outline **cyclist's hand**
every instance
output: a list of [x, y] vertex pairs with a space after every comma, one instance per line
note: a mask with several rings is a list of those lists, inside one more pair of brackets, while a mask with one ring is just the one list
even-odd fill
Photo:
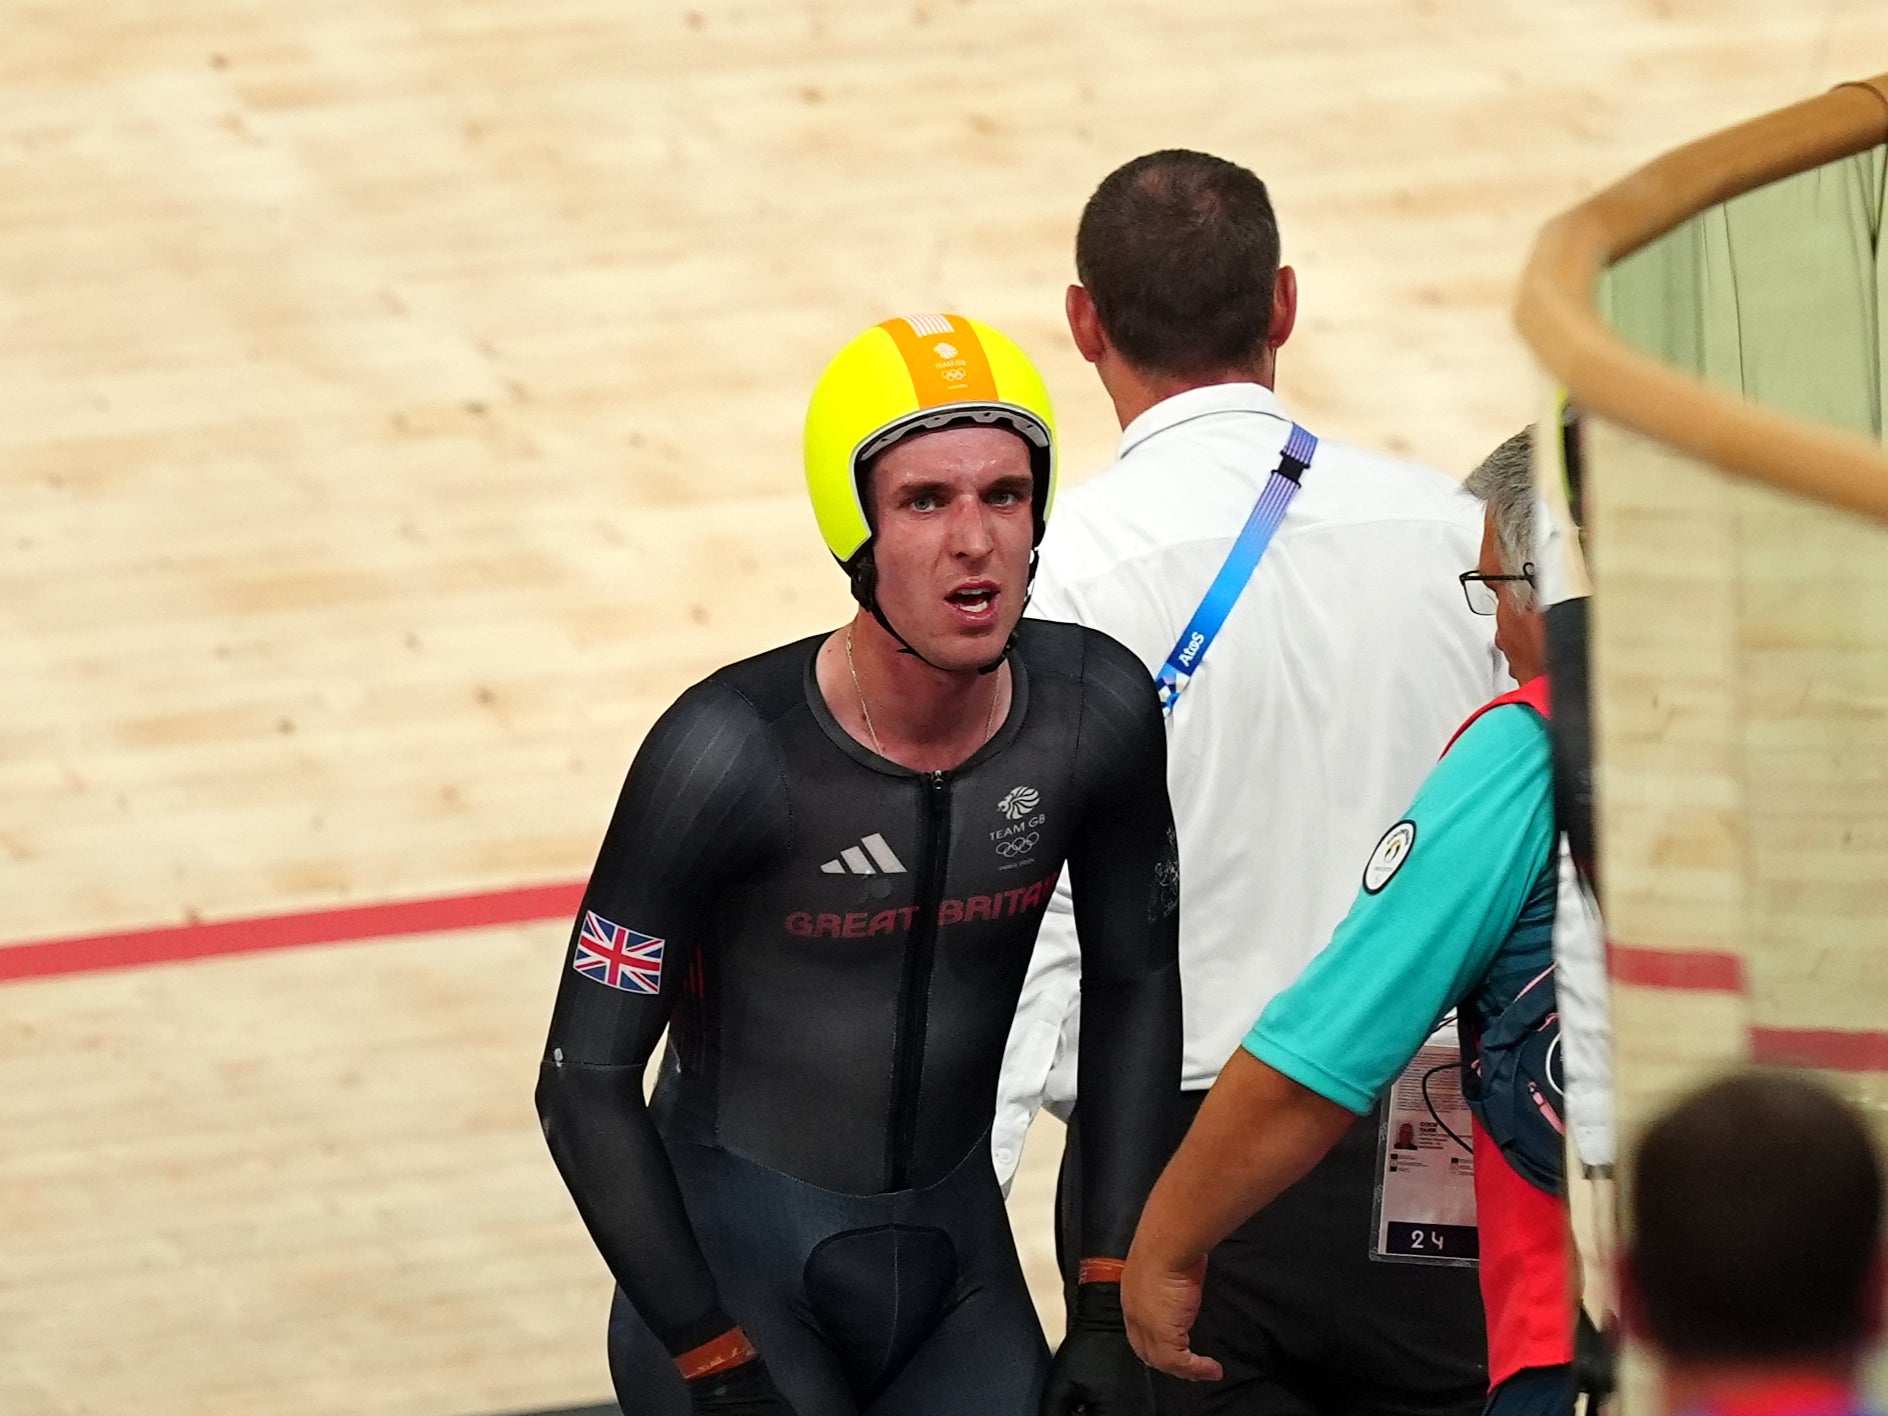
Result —
[[762, 1360], [757, 1355], [735, 1366], [687, 1380], [691, 1412], [724, 1416], [795, 1416], [794, 1409], [775, 1385]]
[[1110, 1282], [1081, 1283], [1067, 1333], [1052, 1362], [1041, 1408], [1042, 1416], [1152, 1416], [1154, 1408], [1150, 1373], [1128, 1344], [1118, 1284]]

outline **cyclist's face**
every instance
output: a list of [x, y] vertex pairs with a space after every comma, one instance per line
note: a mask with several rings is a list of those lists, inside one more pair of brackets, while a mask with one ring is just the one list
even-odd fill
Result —
[[878, 600], [888, 619], [924, 658], [943, 669], [975, 668], [998, 655], [1022, 613], [1033, 534], [1031, 463], [1021, 436], [995, 427], [947, 428], [896, 444], [879, 459], [868, 481], [874, 516]]

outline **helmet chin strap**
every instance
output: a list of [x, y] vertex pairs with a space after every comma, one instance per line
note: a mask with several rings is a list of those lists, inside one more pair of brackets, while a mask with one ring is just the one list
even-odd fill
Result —
[[[894, 627], [878, 602], [876, 590], [876, 566], [869, 541], [846, 567], [854, 598], [901, 647], [899, 652], [913, 656], [932, 668], [945, 672], [949, 671], [927, 659]], [[1013, 628], [997, 657], [978, 667], [979, 674], [986, 675], [998, 671], [1014, 648], [1018, 636]], [[1038, 551], [1032, 546], [1026, 583], [1024, 606], [1025, 611], [1031, 595], [1038, 562]]]

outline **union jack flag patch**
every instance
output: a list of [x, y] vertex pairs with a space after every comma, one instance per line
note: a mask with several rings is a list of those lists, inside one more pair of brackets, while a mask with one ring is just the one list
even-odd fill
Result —
[[615, 924], [586, 910], [572, 965], [574, 970], [610, 987], [633, 993], [648, 995], [659, 995], [665, 941]]

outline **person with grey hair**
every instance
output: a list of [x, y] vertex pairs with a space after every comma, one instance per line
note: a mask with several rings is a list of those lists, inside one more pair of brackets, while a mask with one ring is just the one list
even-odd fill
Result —
[[[1611, 1064], [1611, 1027], [1602, 927], [1593, 895], [1577, 878], [1565, 838], [1559, 850], [1560, 892], [1556, 911], [1554, 954], [1566, 1083], [1564, 1114], [1577, 1156], [1592, 1179], [1610, 1179], [1615, 1150]], [[1503, 442], [1464, 484], [1486, 506], [1496, 561], [1506, 581], [1474, 575], [1463, 578], [1473, 604], [1497, 621], [1497, 642], [1505, 633], [1535, 635], [1549, 606], [1549, 587], [1537, 583], [1536, 568], [1557, 553], [1544, 545], [1548, 524], [1532, 473], [1532, 429], [1526, 429]], [[1515, 613], [1501, 614], [1497, 586], [1503, 586]]]
[[1216, 1244], [1310, 1169], [1409, 1063], [1442, 1015], [1456, 1010], [1463, 1024], [1461, 1083], [1473, 1117], [1473, 1162], [1493, 1416], [1544, 1416], [1571, 1411], [1574, 1330], [1552, 936], [1558, 877], [1543, 621], [1533, 594], [1531, 547], [1535, 503], [1526, 433], [1506, 442], [1466, 483], [1485, 502], [1480, 562], [1459, 577], [1472, 610], [1496, 618], [1498, 642], [1521, 688], [1484, 706], [1461, 728], [1403, 816], [1388, 827], [1363, 866], [1361, 886], [1348, 915], [1296, 983], [1273, 998], [1221, 1073], [1143, 1212], [1121, 1281], [1130, 1341], [1148, 1365], [1177, 1377], [1213, 1381], [1221, 1364], [1189, 1343], [1207, 1255]]
[[[1512, 603], [1520, 610], [1534, 609], [1533, 570], [1537, 499], [1532, 471], [1532, 428], [1526, 428], [1505, 440], [1465, 479], [1465, 488], [1485, 505], [1485, 528], [1493, 534], [1496, 559], [1503, 579], [1495, 583], [1509, 584]], [[1491, 594], [1473, 593], [1470, 604], [1480, 614], [1496, 613]]]

